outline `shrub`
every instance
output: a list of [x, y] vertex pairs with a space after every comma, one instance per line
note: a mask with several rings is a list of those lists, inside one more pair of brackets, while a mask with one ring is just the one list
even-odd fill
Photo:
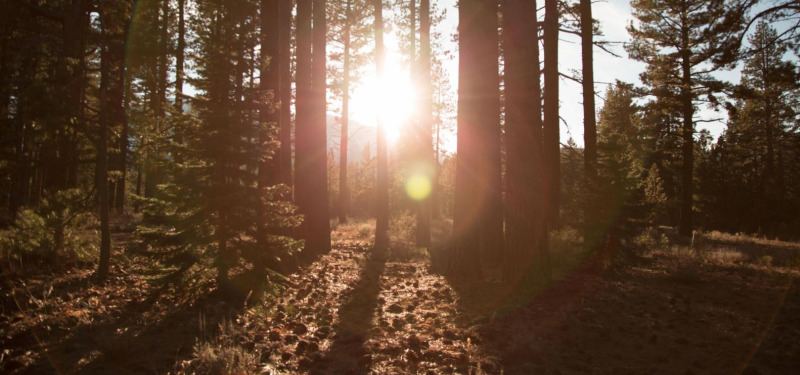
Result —
[[20, 211], [9, 234], [0, 239], [0, 248], [5, 259], [10, 263], [15, 263], [23, 264], [27, 261], [42, 263], [53, 263], [64, 260], [73, 261], [92, 261], [96, 256], [98, 251], [96, 231], [88, 229], [94, 220], [93, 216], [87, 210], [89, 198], [78, 189], [70, 189], [57, 192], [42, 200], [39, 210], [29, 209], [24, 209]]

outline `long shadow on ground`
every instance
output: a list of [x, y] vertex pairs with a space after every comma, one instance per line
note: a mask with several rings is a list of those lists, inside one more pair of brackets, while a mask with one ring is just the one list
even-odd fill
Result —
[[[26, 369], [24, 373], [132, 374], [151, 373], [163, 373], [173, 370], [176, 362], [191, 355], [193, 346], [201, 336], [207, 333], [213, 334], [219, 323], [236, 315], [239, 311], [233, 306], [242, 306], [237, 303], [208, 303], [204, 301], [223, 301], [218, 291], [203, 294], [172, 307], [155, 321], [144, 321], [144, 313], [153, 309], [156, 304], [164, 303], [163, 295], [170, 285], [178, 281], [186, 269], [182, 268], [160, 279], [163, 284], [150, 292], [146, 297], [138, 301], [132, 301], [119, 310], [120, 314], [108, 320], [95, 324], [80, 325], [62, 339], [48, 340], [54, 343], [43, 348], [47, 353]], [[204, 332], [197, 323], [201, 315], [209, 332]]]
[[381, 289], [380, 278], [385, 268], [385, 260], [372, 256], [368, 260], [359, 282], [350, 293], [347, 301], [339, 310], [339, 320], [335, 327], [335, 334], [334, 339], [328, 351], [322, 357], [317, 357], [311, 365], [310, 374], [336, 374], [340, 373], [353, 374], [367, 374], [370, 369], [370, 357], [367, 350], [364, 346], [367, 340], [369, 332], [373, 325], [373, 320], [378, 304], [378, 297]]

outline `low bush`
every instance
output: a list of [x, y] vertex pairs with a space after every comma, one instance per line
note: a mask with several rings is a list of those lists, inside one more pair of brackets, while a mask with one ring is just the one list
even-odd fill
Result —
[[95, 230], [91, 229], [95, 221], [94, 216], [88, 212], [90, 198], [77, 188], [57, 192], [44, 199], [38, 209], [25, 208], [19, 212], [10, 231], [0, 239], [0, 250], [4, 259], [10, 266], [23, 265], [27, 263], [47, 263], [52, 264], [65, 261], [72, 262], [78, 261], [87, 262], [95, 259], [98, 252], [98, 236]]

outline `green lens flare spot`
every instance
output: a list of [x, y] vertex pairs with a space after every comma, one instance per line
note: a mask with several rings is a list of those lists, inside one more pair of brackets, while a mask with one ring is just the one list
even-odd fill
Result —
[[423, 175], [412, 175], [406, 180], [405, 185], [405, 190], [407, 194], [411, 199], [419, 201], [424, 199], [428, 197], [432, 190], [432, 186], [430, 178]]

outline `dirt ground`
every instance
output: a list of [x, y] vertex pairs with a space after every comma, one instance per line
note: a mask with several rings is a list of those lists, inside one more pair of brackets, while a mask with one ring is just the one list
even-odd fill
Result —
[[400, 374], [797, 374], [800, 369], [800, 293], [799, 244], [772, 241], [742, 241], [719, 235], [687, 250], [678, 245], [645, 252], [637, 262], [610, 272], [589, 260], [562, 272], [560, 278], [545, 289], [522, 300], [498, 282], [465, 283], [452, 281], [432, 271], [427, 257], [421, 252], [401, 251], [386, 259], [372, 257], [369, 243], [343, 232], [334, 234], [335, 250], [288, 278], [283, 287], [261, 302], [224, 303], [207, 271], [191, 268], [117, 236], [122, 255], [114, 265], [112, 282], [102, 287], [92, 284], [91, 269], [73, 269], [65, 273], [27, 276], [24, 283], [7, 275], [2, 285], [2, 310], [0, 316], [0, 372], [11, 374], [70, 374], [225, 373]]

